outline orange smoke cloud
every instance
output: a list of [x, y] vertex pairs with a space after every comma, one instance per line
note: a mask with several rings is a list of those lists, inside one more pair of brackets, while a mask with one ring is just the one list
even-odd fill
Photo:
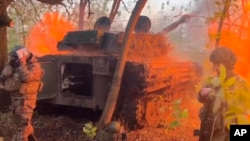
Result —
[[75, 26], [64, 18], [57, 12], [47, 12], [49, 13], [45, 13], [41, 21], [36, 24], [30, 31], [26, 39], [27, 46], [34, 55], [41, 56], [49, 54], [56, 54], [58, 53], [57, 46], [58, 41], [62, 40], [65, 34], [69, 31], [75, 30]]
[[[235, 67], [235, 71], [239, 74], [245, 78], [250, 81], [250, 66], [248, 65], [250, 61], [250, 27], [248, 26], [243, 26], [233, 27], [229, 25], [230, 26], [224, 26], [223, 31], [222, 29], [221, 37], [220, 46], [225, 46], [231, 48], [237, 56], [238, 61], [237, 62]], [[217, 33], [217, 28], [218, 27], [214, 26], [210, 28], [210, 34], [211, 36], [215, 36]]]

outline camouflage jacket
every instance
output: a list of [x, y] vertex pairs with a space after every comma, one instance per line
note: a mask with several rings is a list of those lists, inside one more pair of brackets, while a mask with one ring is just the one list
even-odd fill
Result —
[[20, 65], [18, 69], [18, 74], [19, 72], [21, 82], [21, 86], [19, 92], [22, 94], [33, 93], [37, 93], [39, 90], [41, 86], [41, 79], [43, 75], [43, 71], [40, 65], [41, 64], [37, 62], [35, 58], [30, 61], [26, 63], [20, 63]]
[[7, 91], [16, 91], [20, 89], [21, 83], [18, 72], [17, 73], [17, 68], [15, 68], [11, 65], [8, 63], [7, 63], [4, 68], [1, 75], [1, 80], [2, 80], [1, 84], [1, 88], [5, 89]]
[[20, 90], [18, 91], [22, 94], [31, 93], [37, 93], [39, 90], [41, 86], [41, 79], [43, 75], [43, 71], [40, 65], [41, 64], [37, 62], [35, 58], [34, 58], [29, 61], [30, 62], [24, 63], [20, 63], [20, 65], [16, 68], [14, 68], [7, 64], [4, 69], [2, 73], [2, 76], [6, 78], [6, 79], [4, 83], [4, 88], [9, 91], [15, 91]]
[[[222, 128], [227, 127], [229, 130], [229, 125], [232, 124], [250, 124], [250, 117], [249, 119], [250, 111], [250, 103], [249, 105], [250, 97], [250, 86], [246, 80], [239, 76], [235, 76], [224, 80], [224, 82], [218, 82], [217, 86], [213, 86], [213, 90], [210, 92], [208, 96], [201, 96], [199, 92], [198, 96], [198, 100], [202, 103], [204, 103], [204, 108], [208, 108], [210, 109], [205, 109], [203, 110], [210, 113], [205, 114], [208, 115], [212, 117], [219, 117], [220, 119], [219, 121], [215, 123], [216, 128]], [[213, 80], [212, 79], [213, 83], [217, 83], [217, 82]]]

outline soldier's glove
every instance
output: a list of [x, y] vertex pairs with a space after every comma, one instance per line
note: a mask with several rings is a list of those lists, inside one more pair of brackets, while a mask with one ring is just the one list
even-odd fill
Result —
[[209, 98], [209, 94], [212, 89], [210, 88], [202, 88], [199, 93], [198, 96], [198, 98], [199, 102], [203, 103], [207, 102]]
[[16, 51], [18, 58], [20, 62], [20, 64], [26, 64], [26, 62], [27, 58], [30, 54], [27, 48], [23, 48], [21, 49]]
[[205, 96], [209, 95], [209, 94], [212, 89], [213, 88], [209, 88], [205, 87], [207, 88], [202, 88], [200, 92], [201, 96]]
[[27, 58], [28, 57], [24, 56], [23, 57], [18, 60], [20, 60], [20, 64], [25, 65], [26, 65], [26, 62]]

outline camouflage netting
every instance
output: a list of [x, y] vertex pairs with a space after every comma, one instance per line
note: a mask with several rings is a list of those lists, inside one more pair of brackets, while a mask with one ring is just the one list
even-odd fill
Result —
[[159, 34], [134, 34], [131, 36], [133, 36], [129, 44], [130, 48], [128, 55], [129, 57], [132, 56], [136, 55], [138, 57], [149, 57], [149, 58], [153, 57], [157, 57], [167, 55], [171, 48], [172, 48], [170, 44], [165, 37]]

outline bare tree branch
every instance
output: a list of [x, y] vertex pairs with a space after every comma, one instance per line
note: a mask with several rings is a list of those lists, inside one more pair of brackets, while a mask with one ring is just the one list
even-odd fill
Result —
[[62, 1], [64, 0], [37, 0], [37, 1], [48, 4], [53, 5], [62, 4]]
[[95, 13], [91, 12], [91, 7], [90, 3], [91, 5], [90, 0], [86, 0], [88, 1], [88, 11], [89, 9], [88, 13], [88, 17], [89, 19], [91, 15]]
[[122, 2], [124, 6], [128, 13], [130, 13], [130, 12], [123, 0], [122, 1]]
[[78, 28], [79, 30], [83, 30], [84, 21], [85, 9], [88, 2], [87, 0], [82, 0], [80, 1], [79, 12], [79, 23]]
[[221, 37], [221, 33], [223, 25], [223, 23], [225, 19], [227, 11], [228, 11], [231, 4], [232, 0], [225, 0], [224, 7], [221, 15], [219, 24], [217, 32], [216, 42], [215, 47], [218, 47], [220, 42]]
[[67, 7], [64, 3], [60, 4], [63, 5], [65, 9], [67, 14], [68, 14], [68, 16], [69, 18], [71, 14], [70, 13]]
[[35, 5], [32, 0], [29, 0], [34, 9], [36, 16], [37, 17], [40, 22], [41, 20], [41, 19], [40, 15], [39, 15]]

